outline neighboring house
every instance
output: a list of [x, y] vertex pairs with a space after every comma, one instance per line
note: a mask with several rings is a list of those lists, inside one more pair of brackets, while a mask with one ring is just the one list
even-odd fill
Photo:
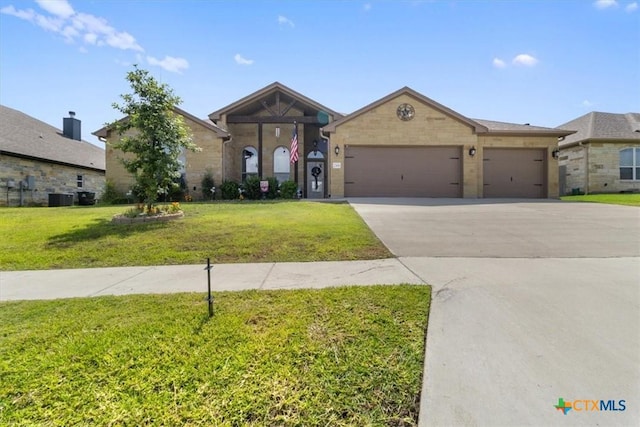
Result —
[[95, 193], [98, 198], [105, 185], [105, 150], [81, 139], [81, 123], [71, 111], [69, 118], [64, 118], [62, 131], [48, 124], [6, 106], [0, 106], [0, 188], [6, 191], [0, 195], [0, 205], [6, 206], [49, 205], [49, 194], [72, 194], [76, 203], [78, 199], [77, 193], [83, 191]]
[[599, 112], [592, 112], [564, 124], [558, 128], [576, 130], [577, 132], [564, 138], [560, 143], [560, 157], [559, 162], [560, 172], [561, 194], [635, 192], [640, 191], [640, 113], [619, 114]]
[[[205, 148], [202, 153], [187, 153], [185, 167], [190, 189], [197, 190], [202, 176], [207, 167], [215, 171], [216, 187], [223, 180], [243, 181], [248, 176], [277, 177], [280, 182], [288, 179], [296, 181], [305, 198], [375, 197], [516, 197], [537, 198], [558, 197], [557, 139], [570, 135], [574, 131], [470, 119], [406, 87], [346, 116], [336, 112], [276, 82], [210, 114], [211, 123], [199, 124], [204, 133], [193, 138], [200, 147], [207, 131], [219, 139], [214, 150]], [[122, 190], [132, 185], [131, 177], [110, 171], [114, 160], [122, 154], [107, 147], [107, 179], [118, 179], [118, 187]], [[299, 160], [294, 167], [289, 161], [292, 135], [296, 128]], [[105, 128], [93, 133], [110, 141], [113, 137]], [[192, 118], [192, 130], [199, 119]]]

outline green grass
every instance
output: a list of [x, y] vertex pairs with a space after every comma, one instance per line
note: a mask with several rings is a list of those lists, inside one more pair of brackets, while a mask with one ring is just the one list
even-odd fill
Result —
[[613, 204], [635, 206], [640, 206], [640, 192], [635, 194], [595, 194], [589, 195], [567, 196], [560, 197], [563, 200], [577, 202], [592, 202], [609, 204]]
[[228, 292], [215, 294], [215, 316], [208, 320], [206, 303], [200, 294], [146, 295], [0, 303], [0, 425], [101, 425], [312, 426], [416, 425], [430, 294], [429, 286], [394, 286], [352, 287], [317, 290]]
[[354, 260], [386, 258], [392, 256], [352, 208], [347, 204], [301, 202], [259, 203], [234, 203], [182, 204], [186, 218], [169, 222], [126, 225], [110, 223], [112, 216], [128, 210], [128, 206], [39, 208], [0, 208], [0, 270], [18, 270], [184, 264], [197, 264], [209, 257], [215, 263]]

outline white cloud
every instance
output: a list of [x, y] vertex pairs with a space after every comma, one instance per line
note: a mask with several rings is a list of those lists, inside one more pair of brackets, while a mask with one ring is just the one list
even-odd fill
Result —
[[286, 17], [281, 15], [278, 16], [278, 21], [279, 25], [287, 25], [291, 27], [291, 28], [295, 27], [295, 25], [293, 21]]
[[625, 11], [629, 13], [636, 11], [638, 8], [639, 7], [637, 2], [632, 2], [625, 7]]
[[234, 57], [235, 62], [240, 65], [250, 65], [254, 63], [254, 60], [247, 59], [245, 58], [240, 54], [236, 54]]
[[618, 6], [618, 4], [616, 0], [596, 0], [593, 4], [596, 8], [601, 9], [605, 9]]
[[372, 8], [372, 7], [371, 3], [365, 3], [363, 7], [364, 11], [367, 12], [371, 10]]
[[53, 14], [61, 18], [65, 19], [70, 17], [75, 14], [75, 12], [69, 3], [65, 0], [36, 0], [36, 2], [40, 7], [48, 12]]
[[32, 22], [36, 23], [40, 27], [48, 31], [57, 32], [61, 33], [63, 27], [64, 21], [58, 18], [36, 14]]
[[505, 61], [499, 58], [494, 58], [492, 62], [494, 67], [497, 68], [505, 68], [506, 66], [506, 65]]
[[513, 59], [512, 63], [515, 65], [530, 66], [528, 67], [535, 66], [538, 62], [538, 60], [534, 57], [530, 55], [526, 54], [519, 54]]
[[593, 106], [594, 104], [590, 101], [585, 99], [581, 104], [582, 107], [589, 108]]
[[[159, 66], [168, 71], [179, 73], [189, 68], [187, 59], [169, 56], [165, 56], [162, 60], [151, 56], [144, 57], [141, 53], [145, 51], [133, 35], [125, 31], [121, 31], [110, 25], [106, 19], [88, 13], [76, 12], [67, 0], [36, 0], [37, 4], [43, 9], [44, 13], [38, 13], [31, 9], [20, 10], [11, 5], [0, 8], [0, 13], [13, 16], [30, 22], [47, 31], [53, 32], [62, 36], [66, 42], [72, 43], [78, 41], [83, 44], [78, 50], [83, 53], [88, 53], [87, 46], [107, 46], [118, 49], [137, 52], [136, 57], [138, 64], [146, 60], [150, 65]], [[254, 60], [247, 60], [238, 54], [235, 58], [239, 64], [248, 65], [252, 64]], [[284, 23], [293, 27], [293, 22], [284, 17], [279, 17], [279, 21], [284, 18]]]
[[114, 32], [106, 35], [105, 40], [106, 44], [112, 47], [124, 50], [133, 50], [141, 52], [145, 50], [138, 44], [133, 36], [126, 32]]
[[80, 34], [74, 27], [70, 26], [67, 26], [62, 29], [61, 33], [68, 41], [72, 42], [74, 38], [79, 36]]
[[147, 62], [151, 65], [159, 66], [166, 70], [171, 72], [180, 73], [184, 70], [189, 69], [189, 64], [187, 60], [183, 58], [179, 58], [168, 56], [161, 60], [159, 60], [151, 56], [147, 56]]
[[32, 9], [22, 10], [17, 10], [14, 6], [10, 5], [4, 7], [0, 9], [0, 13], [1, 13], [17, 17], [21, 19], [33, 22], [35, 17], [35, 13]]
[[89, 44], [94, 45], [97, 43], [97, 39], [98, 37], [96, 34], [92, 33], [85, 33], [83, 37], [85, 43]]

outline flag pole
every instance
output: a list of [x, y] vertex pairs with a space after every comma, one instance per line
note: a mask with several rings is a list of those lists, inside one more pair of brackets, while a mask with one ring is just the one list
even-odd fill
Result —
[[[294, 165], [294, 179], [297, 187], [299, 186], [298, 179], [298, 163], [299, 159], [297, 155], [296, 158]], [[297, 122], [295, 121], [294, 121], [294, 126], [295, 130], [294, 131], [297, 138], [298, 132]]]

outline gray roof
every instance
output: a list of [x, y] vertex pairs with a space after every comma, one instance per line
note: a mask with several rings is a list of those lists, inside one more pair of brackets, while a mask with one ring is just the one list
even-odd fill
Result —
[[0, 152], [16, 156], [33, 158], [41, 160], [103, 171], [105, 170], [105, 150], [86, 141], [79, 141], [64, 137], [61, 130], [12, 108], [0, 105]]
[[577, 130], [575, 134], [568, 136], [561, 142], [561, 146], [574, 143], [583, 142], [590, 140], [614, 140], [618, 141], [623, 140], [640, 141], [640, 113], [630, 113], [622, 114], [598, 112], [591, 112], [559, 126], [559, 128]]
[[551, 131], [557, 131], [557, 129], [550, 128], [537, 126], [532, 126], [528, 124], [518, 124], [503, 122], [486, 120], [482, 119], [472, 119], [476, 122], [488, 128], [489, 132], [497, 131], [516, 132]]
[[[230, 136], [230, 133], [218, 126], [213, 122], [209, 120], [203, 120], [177, 107], [173, 107], [174, 112], [188, 118], [194, 122], [199, 124], [204, 127], [215, 132], [218, 137], [222, 138], [226, 138]], [[102, 128], [91, 133], [100, 138], [108, 138], [111, 130], [111, 125], [107, 125]], [[128, 119], [128, 116], [117, 121], [119, 122], [123, 122]]]

